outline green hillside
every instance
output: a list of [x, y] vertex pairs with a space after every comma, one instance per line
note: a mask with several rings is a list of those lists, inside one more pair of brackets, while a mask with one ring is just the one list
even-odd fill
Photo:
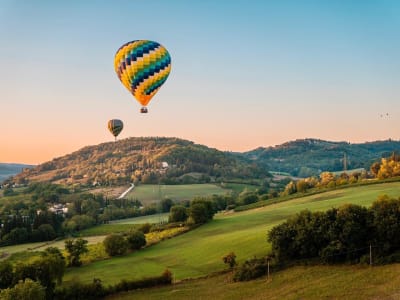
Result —
[[367, 206], [377, 199], [379, 195], [386, 194], [392, 197], [398, 197], [400, 193], [400, 182], [395, 182], [333, 190], [322, 194], [314, 195], [274, 204], [262, 208], [236, 213], [217, 215], [213, 221], [183, 235], [164, 241], [159, 244], [129, 255], [108, 260], [101, 261], [75, 269], [68, 269], [64, 280], [68, 282], [74, 278], [78, 278], [85, 282], [90, 282], [94, 277], [102, 279], [105, 284], [114, 283], [124, 278], [136, 278], [160, 274], [165, 268], [169, 268], [173, 273], [176, 279], [181, 279], [205, 276], [213, 272], [225, 269], [225, 265], [221, 262], [221, 257], [229, 252], [234, 251], [239, 262], [251, 257], [264, 255], [269, 247], [266, 241], [266, 235], [269, 229], [296, 213], [304, 209], [317, 210], [326, 210], [330, 208], [339, 206], [345, 203], [352, 203]]
[[138, 199], [141, 203], [145, 205], [158, 202], [161, 199], [169, 198], [177, 202], [185, 200], [190, 200], [197, 196], [209, 196], [215, 194], [224, 194], [230, 191], [229, 189], [224, 189], [214, 184], [199, 184], [177, 185], [154, 185], [148, 184], [146, 185], [140, 185], [134, 188], [126, 197], [129, 199]]
[[347, 169], [357, 169], [362, 168], [368, 170], [373, 162], [377, 161], [382, 157], [388, 157], [394, 152], [400, 152], [400, 141], [388, 140], [353, 144], [346, 142], [334, 142], [315, 139], [299, 139], [275, 146], [266, 148], [262, 147], [243, 153], [244, 157], [251, 159], [259, 164], [263, 165], [271, 171], [282, 172], [289, 172], [292, 176], [303, 177], [307, 177], [318, 174], [323, 171], [339, 171], [344, 170], [345, 163]]
[[90, 186], [121, 185], [133, 182], [140, 182], [150, 184], [160, 183], [173, 184], [206, 183], [231, 178], [248, 179], [269, 177], [270, 175], [266, 169], [255, 164], [246, 158], [237, 155], [194, 143], [183, 139], [162, 137], [133, 137], [114, 142], [110, 142], [86, 147], [67, 155], [53, 159], [25, 172], [19, 174], [12, 180], [17, 183], [38, 182], [48, 182], [71, 185], [79, 184]]
[[186, 281], [170, 286], [136, 291], [115, 295], [106, 299], [121, 300], [136, 299], [140, 300], [157, 299], [169, 300], [192, 299], [219, 299], [223, 300], [258, 299], [284, 300], [307, 299], [398, 299], [400, 291], [400, 264], [374, 266], [372, 269], [368, 266], [299, 266], [272, 274], [269, 281], [265, 277], [247, 282], [232, 282], [230, 273], [198, 280]]

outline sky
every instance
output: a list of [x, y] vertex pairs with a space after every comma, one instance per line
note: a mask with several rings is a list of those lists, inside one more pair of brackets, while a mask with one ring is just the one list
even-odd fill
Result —
[[[0, 162], [12, 162], [38, 164], [75, 151], [85, 146], [113, 141], [113, 137], [107, 129], [107, 120], [117, 118], [124, 122], [124, 129], [118, 138], [157, 136], [178, 137], [221, 150], [246, 151], [262, 146], [274, 146], [294, 139], [311, 138], [355, 143], [400, 137], [400, 1], [378, 0], [329, 1], [283, 0], [275, 1], [223, 0], [83, 1], [24, 1], [0, 0], [0, 125], [2, 129], [0, 141]], [[116, 75], [113, 64], [115, 52], [124, 43], [140, 39], [157, 41], [169, 50], [172, 60], [172, 68], [169, 78], [150, 102], [148, 114], [139, 114], [140, 105], [123, 86]]]

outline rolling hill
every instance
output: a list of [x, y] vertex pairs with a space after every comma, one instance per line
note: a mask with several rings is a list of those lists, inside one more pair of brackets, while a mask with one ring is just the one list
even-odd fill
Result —
[[14, 182], [23, 183], [38, 181], [42, 181], [65, 184], [73, 184], [78, 183], [92, 185], [119, 185], [134, 181], [145, 183], [186, 184], [191, 183], [205, 183], [232, 178], [241, 179], [262, 178], [270, 176], [267, 170], [246, 158], [229, 152], [224, 152], [188, 141], [176, 138], [156, 137], [134, 137], [114, 142], [110, 142], [92, 146], [88, 146], [70, 154], [56, 158], [51, 161], [43, 163], [32, 169], [26, 170], [14, 177]]
[[32, 168], [35, 166], [31, 165], [24, 164], [10, 163], [0, 163], [0, 183], [6, 179], [19, 173], [23, 171], [24, 169], [28, 168]]
[[302, 139], [267, 148], [261, 147], [244, 153], [234, 152], [226, 152], [178, 138], [156, 137], [133, 137], [115, 142], [111, 142], [88, 146], [65, 156], [59, 157], [30, 169], [25, 169], [12, 180], [17, 183], [23, 183], [37, 181], [44, 181], [65, 184], [110, 185], [119, 185], [131, 182], [174, 184], [204, 183], [234, 179], [250, 180], [270, 177], [269, 171], [288, 173], [296, 177], [305, 177], [317, 175], [323, 171], [337, 172], [345, 169], [369, 169], [372, 163], [395, 152], [400, 152], [400, 141], [386, 140], [355, 144], [344, 142], [334, 142], [315, 139]]
[[94, 277], [102, 279], [104, 283], [113, 284], [124, 278], [138, 278], [160, 274], [167, 268], [171, 270], [177, 280], [207, 276], [212, 273], [220, 271], [226, 268], [222, 261], [221, 257], [232, 251], [237, 255], [237, 260], [240, 264], [245, 260], [255, 256], [259, 257], [266, 254], [271, 245], [266, 241], [267, 232], [274, 226], [284, 221], [288, 218], [305, 209], [313, 211], [322, 211], [348, 203], [352, 203], [364, 206], [369, 206], [376, 200], [379, 195], [386, 194], [391, 197], [399, 197], [400, 182], [378, 184], [336, 189], [320, 194], [302, 197], [269, 205], [264, 207], [236, 213], [222, 213], [215, 216], [214, 220], [192, 231], [164, 241], [151, 247], [120, 257], [99, 261], [83, 266], [78, 269], [71, 269], [67, 270], [64, 280], [68, 282], [75, 278], [87, 283], [92, 281]]
[[347, 169], [355, 169], [362, 168], [369, 170], [372, 163], [378, 160], [382, 157], [388, 157], [394, 152], [400, 152], [400, 141], [388, 140], [353, 144], [346, 142], [334, 142], [315, 139], [300, 139], [293, 141], [272, 147], [264, 148], [262, 147], [243, 153], [244, 157], [252, 160], [258, 164], [265, 166], [268, 170], [289, 173], [294, 176], [301, 177], [307, 177], [317, 175], [323, 171], [339, 171], [344, 170], [345, 163]]

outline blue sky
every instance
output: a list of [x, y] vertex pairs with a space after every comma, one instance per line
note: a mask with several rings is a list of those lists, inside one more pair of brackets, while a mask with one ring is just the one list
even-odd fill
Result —
[[[0, 162], [40, 163], [89, 145], [113, 140], [105, 125], [110, 118], [120, 118], [126, 125], [119, 138], [134, 136], [176, 136], [223, 150], [242, 151], [279, 144], [293, 139], [309, 137], [340, 141], [360, 142], [391, 138], [399, 140], [400, 116], [400, 1], [394, 1], [171, 1], [0, 1], [0, 90], [1, 112], [0, 124], [4, 130], [0, 155]], [[113, 69], [113, 58], [116, 50], [124, 43], [136, 39], [156, 40], [167, 48], [172, 58], [172, 71], [167, 81], [149, 105], [149, 114], [145, 116], [138, 113], [140, 106], [120, 83]], [[388, 112], [389, 116], [379, 117]]]

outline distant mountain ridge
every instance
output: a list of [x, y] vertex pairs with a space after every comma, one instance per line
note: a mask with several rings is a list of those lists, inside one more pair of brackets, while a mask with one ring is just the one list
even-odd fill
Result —
[[372, 163], [378, 160], [382, 157], [389, 157], [393, 152], [400, 153], [400, 141], [388, 140], [362, 143], [334, 142], [317, 139], [307, 138], [309, 139], [300, 139], [272, 147], [262, 147], [243, 153], [244, 157], [252, 160], [272, 171], [287, 172], [294, 176], [301, 177], [306, 177], [318, 174], [323, 171], [340, 171], [345, 169], [352, 169], [363, 168], [368, 170]]
[[0, 163], [0, 183], [4, 181], [4, 180], [21, 172], [26, 168], [31, 168], [35, 166], [33, 165], [24, 164], [12, 163]]

